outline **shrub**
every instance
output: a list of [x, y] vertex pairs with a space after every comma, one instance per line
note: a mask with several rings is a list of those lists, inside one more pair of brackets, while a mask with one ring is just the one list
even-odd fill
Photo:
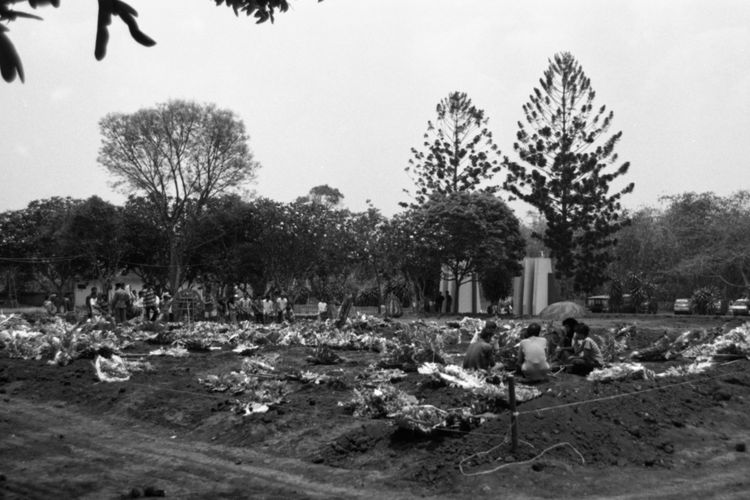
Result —
[[720, 300], [719, 290], [714, 287], [703, 287], [695, 290], [691, 298], [691, 303], [695, 313], [700, 314], [718, 314], [717, 302]]

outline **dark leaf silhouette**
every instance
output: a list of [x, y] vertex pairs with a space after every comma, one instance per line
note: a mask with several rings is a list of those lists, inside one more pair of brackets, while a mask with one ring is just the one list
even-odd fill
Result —
[[106, 55], [106, 50], [109, 38], [108, 27], [111, 23], [113, 15], [119, 16], [128, 27], [131, 35], [137, 42], [145, 46], [153, 46], [156, 42], [142, 32], [139, 28], [136, 19], [137, 15], [137, 11], [129, 5], [119, 0], [99, 0], [99, 8], [97, 34], [95, 46], [95, 56], [97, 60], [103, 59]]
[[12, 82], [18, 76], [21, 81], [24, 82], [24, 76], [22, 64], [15, 47], [5, 33], [8, 29], [4, 26], [0, 25], [0, 72], [3, 78], [7, 82]]
[[113, 11], [113, 4], [112, 0], [99, 0], [99, 6], [97, 30], [95, 45], [95, 58], [98, 60], [102, 60], [106, 54], [106, 48], [108, 43], [109, 37], [108, 27], [111, 23], [111, 19]]
[[[139, 44], [150, 47], [156, 44], [153, 39], [141, 31], [136, 20], [137, 11], [128, 4], [120, 0], [97, 0], [99, 5], [94, 55], [97, 60], [102, 60], [106, 55], [109, 38], [109, 32], [108, 28], [112, 21], [112, 16], [118, 16], [126, 24], [133, 39]], [[257, 19], [257, 24], [269, 20], [273, 22], [275, 12], [286, 12], [289, 7], [288, 0], [213, 0], [217, 6], [225, 5], [233, 9], [235, 14], [244, 13]], [[4, 34], [9, 30], [5, 27], [0, 25], [0, 68], [3, 78], [8, 82], [12, 82], [17, 75], [23, 82], [24, 76], [20, 58], [9, 38]], [[37, 15], [12, 10], [10, 6], [20, 3], [27, 3], [32, 8], [47, 6], [59, 7], [60, 0], [0, 0], [0, 21], [13, 21], [19, 19], [31, 19], [42, 20]]]

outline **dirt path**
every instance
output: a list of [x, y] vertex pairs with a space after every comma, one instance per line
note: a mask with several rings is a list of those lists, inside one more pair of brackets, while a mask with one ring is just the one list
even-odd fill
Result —
[[385, 494], [390, 498], [406, 498], [402, 494], [385, 490], [380, 476], [376, 472], [347, 471], [269, 456], [254, 450], [209, 444], [177, 436], [159, 435], [160, 430], [113, 419], [94, 419], [70, 409], [63, 404], [52, 405], [41, 404], [14, 397], [0, 402], [0, 471], [6, 477], [0, 484], [0, 494], [7, 498], [117, 498], [135, 488], [155, 487], [164, 490], [170, 498], [382, 498]]
[[[388, 478], [376, 472], [333, 468], [275, 457], [247, 448], [235, 448], [192, 440], [189, 436], [164, 435], [165, 429], [113, 418], [92, 418], [63, 403], [36, 402], [16, 397], [5, 397], [0, 404], [0, 472], [0, 498], [84, 498], [93, 499], [120, 498], [134, 488], [156, 487], [172, 498], [385, 498], [394, 499], [415, 497], [406, 490], [390, 490]], [[626, 500], [644, 498], [676, 499], [685, 497], [743, 499], [750, 493], [750, 459], [728, 452], [709, 461], [699, 471], [645, 471], [641, 468], [601, 469], [557, 469], [559, 483], [553, 491], [547, 488], [554, 479], [549, 471], [539, 474], [539, 483], [519, 491], [516, 474], [528, 474], [524, 468], [493, 475], [477, 477], [470, 493], [473, 498], [500, 494], [503, 498], [602, 497]], [[503, 486], [502, 473], [509, 481]]]

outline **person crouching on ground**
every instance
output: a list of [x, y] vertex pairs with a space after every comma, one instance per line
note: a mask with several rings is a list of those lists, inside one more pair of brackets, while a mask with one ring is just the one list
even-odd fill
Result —
[[55, 294], [51, 294], [46, 296], [45, 300], [43, 303], [43, 307], [48, 314], [50, 315], [54, 315], [57, 313], [57, 309], [54, 303]]
[[596, 342], [588, 336], [590, 331], [589, 326], [583, 323], [578, 323], [575, 328], [575, 333], [573, 341], [574, 356], [570, 357], [567, 362], [568, 366], [567, 371], [571, 373], [586, 376], [595, 369], [603, 367], [603, 357], [600, 349]]
[[550, 367], [547, 358], [547, 339], [539, 336], [541, 329], [540, 325], [536, 323], [531, 323], [527, 328], [527, 337], [520, 341], [518, 353], [517, 364], [523, 376], [532, 381], [539, 381], [546, 380]]
[[573, 340], [575, 329], [578, 324], [577, 320], [571, 317], [569, 317], [562, 321], [562, 332], [559, 345], [556, 350], [555, 355], [556, 360], [561, 364], [566, 364], [568, 360], [573, 354]]
[[491, 343], [493, 335], [497, 332], [497, 326], [495, 322], [487, 321], [484, 327], [480, 333], [478, 339], [470, 344], [465, 354], [463, 365], [464, 369], [490, 370], [495, 365], [494, 360], [493, 347]]

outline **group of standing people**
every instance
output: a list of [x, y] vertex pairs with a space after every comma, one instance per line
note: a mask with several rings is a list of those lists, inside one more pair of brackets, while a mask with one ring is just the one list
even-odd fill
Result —
[[253, 321], [263, 324], [286, 321], [290, 322], [294, 321], [294, 312], [293, 305], [286, 294], [280, 293], [273, 296], [269, 294], [253, 297], [250, 293], [231, 290], [225, 300], [218, 300], [212, 292], [212, 288], [208, 286], [203, 289], [203, 300], [204, 320], [221, 320], [233, 323], [241, 321]]
[[[187, 312], [188, 317], [195, 319], [195, 311], [202, 315], [202, 320], [213, 321], [226, 321], [235, 323], [239, 321], [254, 321], [265, 324], [294, 320], [294, 311], [292, 303], [284, 293], [254, 297], [250, 294], [231, 287], [226, 296], [218, 297], [211, 285], [206, 285], [200, 292], [194, 291], [182, 302], [189, 301], [190, 305]], [[159, 294], [151, 284], [146, 284], [139, 293], [122, 283], [117, 283], [111, 296], [95, 287], [91, 288], [90, 294], [86, 296], [85, 304], [88, 317], [111, 315], [116, 323], [121, 323], [139, 316], [146, 321], [174, 321], [180, 312], [180, 294], [174, 299], [169, 292]]]
[[[452, 307], [453, 299], [449, 291], [447, 290], [444, 292], [439, 292], [435, 299], [434, 303], [435, 307], [435, 312], [440, 314], [444, 313], [449, 314], [452, 312]], [[429, 310], [426, 312], [430, 312]], [[445, 305], [445, 307], [442, 306]]]
[[53, 293], [46, 296], [42, 306], [49, 314], [66, 313], [73, 310], [73, 303], [69, 296], [65, 296], [60, 298], [57, 294]]
[[143, 289], [138, 292], [123, 283], [117, 283], [110, 300], [105, 292], [100, 293], [97, 287], [92, 287], [85, 301], [86, 310], [89, 318], [93, 318], [96, 315], [106, 315], [111, 314], [117, 324], [139, 316], [144, 320], [153, 321], [160, 319], [167, 321], [172, 321], [172, 299], [169, 293], [165, 291], [160, 297], [151, 284], [145, 284]]
[[[589, 326], [572, 318], [568, 318], [563, 321], [561, 331], [552, 332], [553, 343], [551, 346], [547, 337], [540, 336], [541, 328], [538, 323], [532, 323], [526, 328], [524, 338], [519, 342], [516, 363], [516, 371], [530, 381], [541, 381], [546, 380], [553, 364], [571, 373], [585, 376], [595, 369], [602, 367], [604, 362], [601, 351], [597, 343], [589, 336], [590, 330]], [[465, 355], [463, 368], [489, 370], [495, 365], [492, 339], [498, 328], [496, 322], [488, 321], [475, 342], [470, 344]]]

